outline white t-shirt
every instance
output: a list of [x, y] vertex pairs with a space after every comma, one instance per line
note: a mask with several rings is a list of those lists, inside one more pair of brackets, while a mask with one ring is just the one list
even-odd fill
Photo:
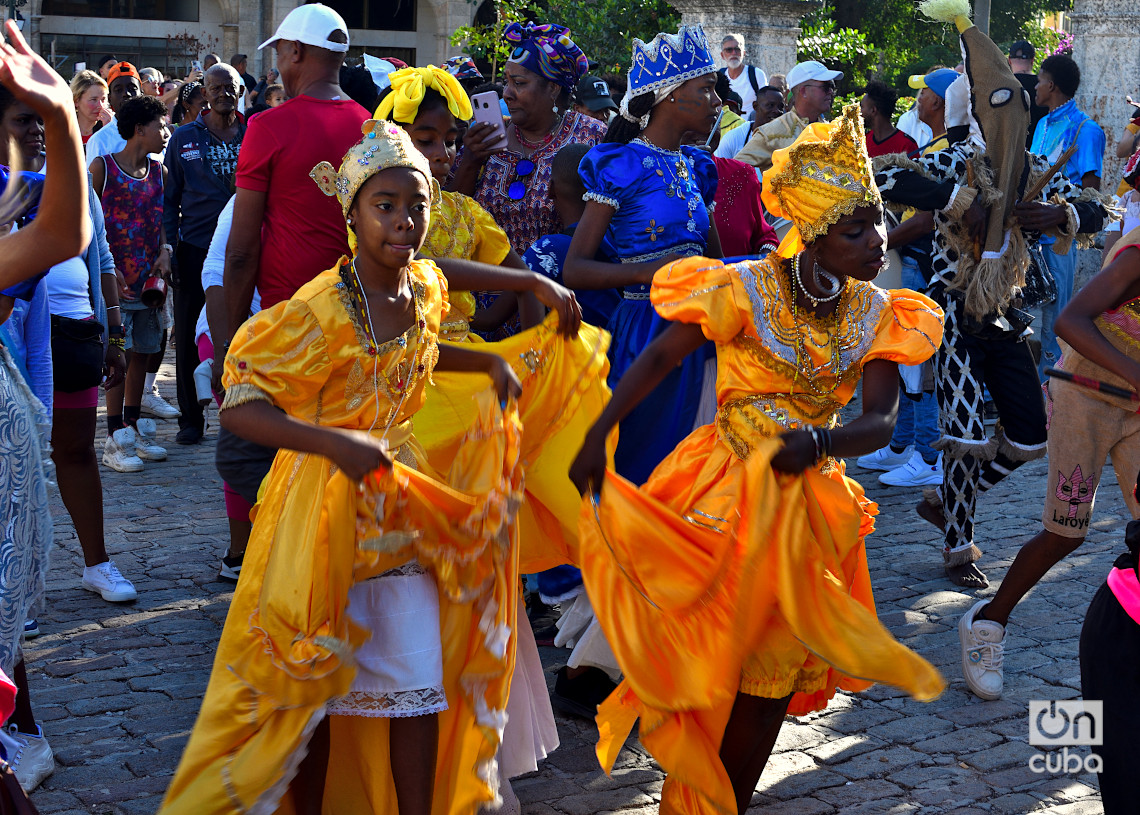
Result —
[[720, 142], [714, 153], [717, 157], [733, 159], [742, 150], [747, 141], [750, 130], [750, 123], [746, 121], [731, 129], [721, 134]]
[[764, 87], [767, 83], [767, 78], [764, 71], [754, 66], [744, 65], [740, 74], [734, 79], [726, 72], [732, 90], [742, 98], [741, 115], [748, 119], [752, 113], [753, 105], [756, 99], [756, 92], [748, 76], [751, 72], [756, 82], [756, 88]]
[[51, 267], [45, 279], [50, 314], [75, 319], [86, 319], [94, 315], [89, 291], [90, 279], [88, 267], [81, 257], [75, 257]]
[[[231, 230], [236, 196], [232, 196], [220, 213], [215, 230], [203, 264], [201, 278], [204, 291], [212, 287], [221, 287], [223, 283], [226, 250]], [[203, 307], [197, 321], [195, 331], [195, 341], [203, 335], [211, 337], [205, 306]], [[251, 305], [251, 313], [256, 313], [261, 310], [260, 293], [255, 289]]]
[[918, 119], [917, 106], [913, 106], [901, 115], [896, 126], [914, 140], [921, 149], [930, 143], [934, 135], [930, 127]]

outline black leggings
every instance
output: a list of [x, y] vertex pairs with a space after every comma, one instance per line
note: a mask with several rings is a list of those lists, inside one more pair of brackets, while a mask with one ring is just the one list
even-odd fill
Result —
[[1140, 626], [1127, 614], [1106, 583], [1101, 586], [1090, 604], [1081, 633], [1079, 648], [1082, 694], [1086, 700], [1103, 700], [1103, 744], [1090, 749], [1103, 761], [1099, 782], [1105, 815], [1131, 815], [1138, 811], [1138, 789], [1135, 771], [1136, 737], [1140, 730]]

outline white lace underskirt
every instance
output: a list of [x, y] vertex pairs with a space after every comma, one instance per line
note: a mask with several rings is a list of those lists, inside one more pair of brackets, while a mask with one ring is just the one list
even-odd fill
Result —
[[349, 614], [356, 623], [371, 631], [371, 636], [355, 653], [357, 671], [348, 694], [330, 702], [327, 714], [369, 717], [407, 717], [433, 714], [448, 708], [443, 685], [442, 651], [438, 591], [433, 578], [415, 561], [375, 578], [355, 585], [349, 591]]

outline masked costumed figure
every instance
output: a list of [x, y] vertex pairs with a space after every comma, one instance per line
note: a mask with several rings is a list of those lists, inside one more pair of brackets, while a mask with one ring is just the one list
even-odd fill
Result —
[[[1025, 462], [1044, 456], [1046, 447], [1046, 414], [1036, 369], [1026, 338], [1032, 334], [1025, 296], [1031, 244], [1041, 233], [1056, 237], [1055, 251], [1061, 252], [1101, 229], [1107, 210], [1099, 193], [1074, 187], [1047, 159], [1026, 153], [1023, 138], [1030, 118], [1030, 100], [998, 47], [968, 20], [969, 0], [924, 0], [919, 11], [936, 20], [954, 21], [958, 28], [970, 94], [970, 116], [978, 131], [969, 139], [915, 161], [895, 156], [878, 159], [876, 180], [887, 203], [933, 211], [935, 224], [933, 274], [927, 293], [946, 310], [945, 337], [935, 360], [936, 389], [940, 408], [940, 438], [936, 445], [945, 453], [942, 492], [928, 491], [918, 513], [945, 530], [944, 559], [948, 576], [958, 585], [977, 588], [989, 583], [975, 563], [982, 555], [974, 539], [974, 514], [977, 497]], [[987, 437], [983, 419], [983, 385], [988, 389], [1000, 417], [994, 432]]]

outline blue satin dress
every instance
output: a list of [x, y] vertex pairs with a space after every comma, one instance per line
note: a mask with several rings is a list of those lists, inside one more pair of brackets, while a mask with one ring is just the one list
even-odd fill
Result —
[[[640, 263], [674, 254], [689, 256], [705, 254], [710, 227], [710, 213], [717, 187], [716, 165], [705, 151], [684, 145], [679, 152], [665, 150], [639, 139], [626, 145], [604, 144], [593, 147], [583, 159], [578, 170], [586, 188], [585, 198], [616, 207], [606, 237], [622, 263]], [[621, 424], [615, 462], [617, 472], [637, 485], [645, 482], [658, 463], [692, 431], [699, 404], [706, 360], [712, 355], [707, 347], [688, 356]], [[649, 298], [649, 285], [626, 286], [608, 327], [613, 337], [610, 349], [611, 371], [608, 384], [614, 387], [636, 358], [670, 324], [656, 314]]]

